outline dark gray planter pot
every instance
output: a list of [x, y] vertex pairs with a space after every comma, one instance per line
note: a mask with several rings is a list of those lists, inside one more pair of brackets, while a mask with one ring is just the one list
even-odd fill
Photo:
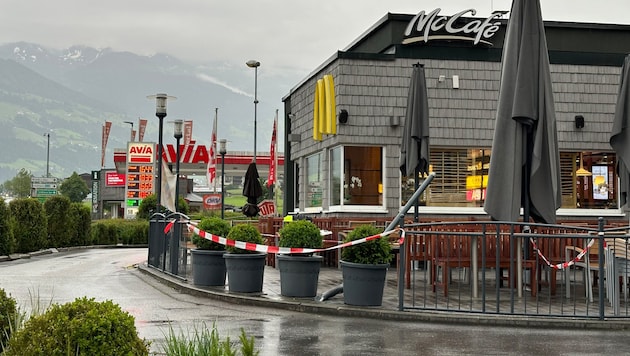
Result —
[[192, 262], [192, 270], [193, 284], [200, 286], [224, 286], [226, 278], [226, 267], [224, 257], [225, 251], [209, 250], [193, 249], [191, 250]]
[[280, 273], [281, 291], [282, 296], [305, 298], [310, 297], [315, 297], [317, 293], [318, 279], [323, 256], [303, 256], [277, 255], [278, 268]]
[[262, 292], [266, 253], [244, 254], [237, 254], [227, 253], [223, 255], [226, 264], [228, 283], [228, 288], [230, 292], [254, 293], [258, 292]]
[[381, 306], [387, 271], [389, 264], [362, 264], [340, 261], [342, 269], [344, 303], [349, 305], [362, 306]]

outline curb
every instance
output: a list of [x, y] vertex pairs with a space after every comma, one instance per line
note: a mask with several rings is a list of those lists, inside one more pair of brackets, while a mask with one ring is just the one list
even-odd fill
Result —
[[304, 312], [322, 315], [328, 315], [410, 322], [427, 322], [464, 325], [549, 328], [608, 330], [630, 330], [630, 320], [616, 319], [607, 319], [603, 321], [585, 318], [551, 318], [511, 315], [479, 314], [435, 311], [409, 311], [387, 310], [371, 307], [362, 308], [349, 306], [332, 306], [313, 300], [284, 300], [265, 297], [261, 295], [249, 295], [237, 293], [231, 293], [211, 287], [202, 288], [196, 287], [181, 279], [174, 277], [148, 266], [146, 262], [137, 266], [140, 272], [150, 276], [182, 293], [236, 304], [283, 309], [298, 312]]

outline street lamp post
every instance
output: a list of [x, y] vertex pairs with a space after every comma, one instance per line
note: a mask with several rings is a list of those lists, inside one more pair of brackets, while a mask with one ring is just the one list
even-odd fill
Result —
[[134, 128], [134, 123], [130, 121], [124, 121], [124, 123], [129, 124], [131, 125], [130, 140], [130, 142], [134, 142], [135, 134], [134, 136], [133, 126]]
[[179, 185], [180, 163], [180, 141], [183, 136], [182, 132], [183, 120], [179, 119], [174, 121], [174, 137], [176, 140], [176, 172], [175, 195], [175, 199], [174, 206], [177, 213], [179, 210], [178, 202], [179, 200]]
[[50, 133], [46, 133], [43, 135], [47, 137], [47, 149], [46, 168], [46, 177], [50, 177], [49, 170], [49, 166], [50, 148]]
[[253, 162], [256, 163], [257, 151], [257, 106], [258, 102], [257, 95], [257, 74], [258, 68], [261, 63], [256, 60], [250, 60], [246, 62], [247, 67], [254, 68], [255, 72], [255, 81], [254, 104], [254, 143]]
[[224, 187], [225, 169], [224, 171], [225, 161], [225, 156], [227, 152], [226, 145], [226, 139], [221, 139], [219, 142], [219, 153], [221, 156], [221, 219], [224, 219], [224, 206], [225, 208], [224, 200], [225, 196]]
[[156, 115], [159, 120], [158, 147], [157, 168], [156, 201], [156, 212], [161, 212], [161, 189], [162, 175], [163, 135], [163, 120], [167, 115], [166, 108], [167, 110], [167, 99], [176, 99], [176, 98], [163, 93], [158, 94], [149, 96], [147, 98], [156, 100]]

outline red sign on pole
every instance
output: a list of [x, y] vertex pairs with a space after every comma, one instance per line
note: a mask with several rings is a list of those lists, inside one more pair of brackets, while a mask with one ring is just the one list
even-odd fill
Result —
[[203, 196], [203, 204], [205, 209], [211, 210], [220, 209], [221, 205], [221, 194], [207, 194]]

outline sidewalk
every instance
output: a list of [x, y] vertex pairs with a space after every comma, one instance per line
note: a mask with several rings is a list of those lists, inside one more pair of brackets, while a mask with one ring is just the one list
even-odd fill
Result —
[[[294, 298], [281, 296], [279, 270], [269, 266], [265, 266], [263, 290], [262, 294], [236, 293], [229, 292], [227, 287], [201, 287], [193, 285], [191, 279], [186, 280], [172, 276], [152, 267], [148, 267], [146, 262], [138, 266], [139, 270], [184, 293], [220, 300], [236, 304], [278, 308], [300, 312], [340, 316], [374, 318], [392, 320], [418, 322], [428, 322], [479, 325], [535, 327], [548, 328], [567, 328], [624, 329], [628, 329], [628, 322], [621, 320], [609, 320], [602, 322], [596, 320], [540, 317], [533, 316], [468, 313], [421, 309], [398, 311], [398, 301], [397, 270], [391, 267], [387, 276], [382, 306], [376, 307], [357, 307], [344, 304], [343, 294], [337, 294], [324, 301], [320, 300], [322, 294], [335, 288], [342, 284], [342, 276], [341, 269], [329, 267], [322, 268], [320, 273], [318, 287], [318, 295], [314, 298]], [[411, 292], [405, 289], [406, 301]]]

